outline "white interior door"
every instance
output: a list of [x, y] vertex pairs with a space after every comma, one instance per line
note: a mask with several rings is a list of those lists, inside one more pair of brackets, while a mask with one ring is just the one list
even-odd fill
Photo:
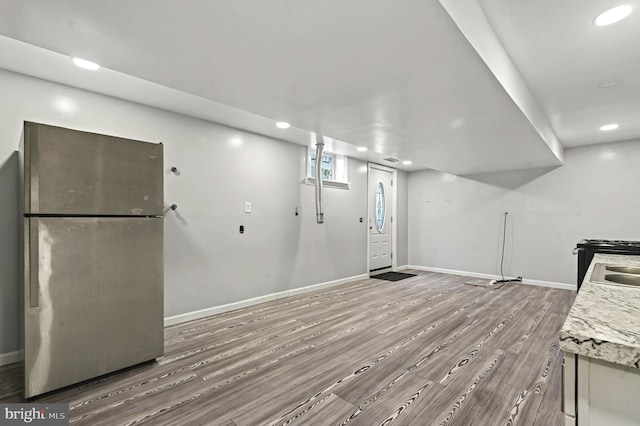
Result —
[[392, 214], [393, 192], [393, 172], [371, 167], [369, 175], [369, 225], [369, 267], [370, 271], [380, 270], [392, 267]]

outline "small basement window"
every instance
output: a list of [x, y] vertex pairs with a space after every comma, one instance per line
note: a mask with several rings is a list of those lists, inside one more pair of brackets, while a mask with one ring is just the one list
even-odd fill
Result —
[[[321, 165], [323, 185], [329, 187], [333, 187], [345, 189], [349, 189], [348, 174], [348, 157], [330, 152], [324, 151], [322, 157]], [[311, 185], [315, 185], [316, 148], [307, 147], [307, 175], [305, 182]]]

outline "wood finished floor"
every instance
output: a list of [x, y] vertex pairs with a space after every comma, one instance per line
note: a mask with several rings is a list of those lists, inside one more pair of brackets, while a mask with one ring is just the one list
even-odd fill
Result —
[[[496, 290], [464, 285], [465, 277], [416, 271], [417, 276], [397, 282], [369, 279], [267, 303], [166, 328], [164, 358], [34, 399], [33, 402], [69, 402], [72, 425], [291, 425], [516, 425], [550, 426], [564, 424], [560, 409], [562, 353], [559, 349], [557, 335], [574, 297], [574, 292], [510, 283]], [[21, 391], [19, 366], [0, 367], [0, 402], [18, 402]]]

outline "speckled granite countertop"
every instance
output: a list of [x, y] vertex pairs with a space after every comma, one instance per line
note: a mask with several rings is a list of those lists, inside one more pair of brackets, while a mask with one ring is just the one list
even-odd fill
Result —
[[640, 369], [640, 288], [632, 288], [615, 285], [602, 284], [590, 281], [596, 263], [616, 264], [622, 266], [640, 266], [640, 256], [598, 254], [597, 252], [585, 276], [585, 280], [559, 333], [560, 345], [561, 350]]

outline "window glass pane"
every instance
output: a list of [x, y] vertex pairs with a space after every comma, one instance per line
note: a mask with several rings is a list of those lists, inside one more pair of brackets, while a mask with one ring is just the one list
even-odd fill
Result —
[[[322, 180], [335, 180], [335, 175], [334, 171], [335, 169], [335, 156], [331, 154], [323, 154], [322, 161]], [[311, 177], [315, 177], [315, 173], [316, 155], [314, 151], [311, 156]]]
[[334, 168], [334, 157], [332, 156], [323, 155], [322, 162], [322, 178], [325, 180], [333, 180], [334, 174], [333, 172]]
[[376, 192], [375, 199], [375, 221], [378, 232], [382, 232], [385, 224], [385, 211], [386, 207], [384, 190], [382, 182], [379, 182]]

